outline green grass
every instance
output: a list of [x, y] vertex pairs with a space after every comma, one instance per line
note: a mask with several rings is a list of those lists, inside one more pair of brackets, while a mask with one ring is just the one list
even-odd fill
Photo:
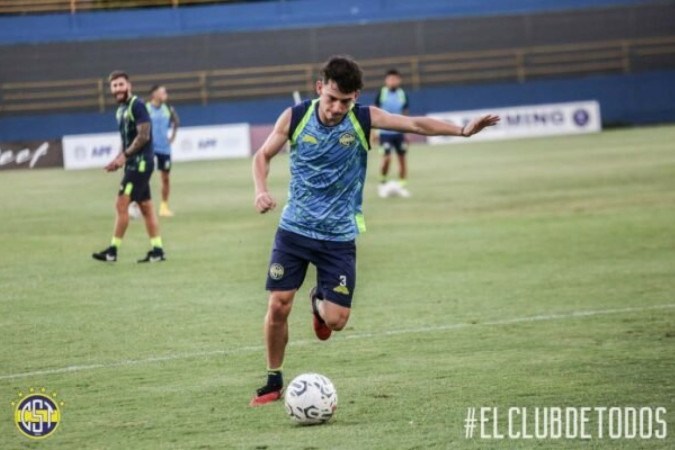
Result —
[[[89, 255], [109, 243], [118, 176], [96, 171], [47, 170], [0, 173], [0, 448], [125, 449], [249, 449], [572, 448], [675, 448], [675, 126], [606, 132], [596, 135], [413, 149], [410, 154], [412, 199], [376, 199], [377, 155], [372, 155], [365, 205], [369, 231], [359, 238], [358, 285], [349, 328], [324, 344], [313, 339], [306, 297], [313, 275], [303, 287], [290, 323], [291, 342], [285, 367], [287, 377], [314, 370], [334, 380], [341, 404], [330, 425], [306, 428], [293, 426], [279, 404], [253, 410], [246, 405], [254, 389], [262, 383], [265, 366], [261, 330], [266, 303], [264, 284], [269, 251], [280, 211], [262, 217], [254, 212], [249, 160], [178, 164], [173, 175], [175, 218], [161, 222], [169, 262], [141, 267], [133, 263], [149, 246], [141, 223], [132, 223], [116, 266], [92, 262]], [[668, 440], [484, 441], [464, 438], [463, 422], [468, 406], [558, 406], [614, 406], [667, 406]], [[44, 442], [31, 442], [14, 429], [10, 402], [19, 390], [45, 385], [66, 402], [61, 428]], [[287, 161], [283, 156], [274, 162], [271, 187], [282, 202], [288, 177]], [[569, 316], [593, 310], [595, 315]]]

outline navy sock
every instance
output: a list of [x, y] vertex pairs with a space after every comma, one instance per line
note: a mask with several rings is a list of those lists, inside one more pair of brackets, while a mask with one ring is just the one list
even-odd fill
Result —
[[283, 386], [283, 380], [282, 371], [280, 370], [268, 370], [267, 375], [267, 385], [270, 386], [279, 387]]

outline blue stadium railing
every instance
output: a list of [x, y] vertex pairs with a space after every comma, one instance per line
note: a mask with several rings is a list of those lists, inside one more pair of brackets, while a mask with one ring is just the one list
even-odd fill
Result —
[[[429, 86], [461, 84], [480, 84], [500, 81], [521, 83], [542, 78], [558, 78], [595, 75], [608, 73], [625, 74], [658, 69], [672, 69], [675, 52], [675, 35], [652, 38], [613, 40], [584, 43], [434, 54], [359, 60], [367, 80], [378, 80], [383, 67], [397, 66], [413, 90]], [[140, 92], [146, 91], [152, 84], [163, 83], [171, 89], [173, 102], [207, 105], [216, 102], [287, 95], [295, 91], [312, 93], [319, 64], [305, 63], [202, 71], [146, 74], [134, 76], [134, 86]], [[11, 115], [19, 113], [96, 110], [103, 112], [112, 108], [115, 103], [108, 94], [106, 81], [102, 78], [74, 79], [0, 83], [0, 115]]]
[[[30, 14], [53, 13], [67, 12], [73, 14], [80, 12], [98, 10], [127, 9], [136, 8], [159, 7], [170, 7], [174, 8], [182, 6], [206, 4], [211, 3], [220, 3], [243, 2], [248, 0], [123, 0], [13, 0], [0, 0], [0, 14]], [[278, 1], [276, 0], [256, 0], [259, 1]]]
[[[601, 105], [603, 124], [644, 124], [664, 122], [675, 122], [675, 90], [671, 89], [675, 74], [673, 70], [624, 75], [620, 74], [599, 75], [591, 77], [528, 81], [524, 83], [505, 82], [488, 84], [430, 87], [410, 92], [411, 113], [418, 114], [435, 111], [466, 110], [533, 104], [588, 100], [597, 100]], [[82, 134], [114, 131], [116, 126], [111, 112], [102, 113], [94, 112], [0, 117], [0, 136], [2, 142], [43, 139], [57, 139], [66, 134]], [[254, 124], [272, 124], [279, 113], [292, 104], [292, 96], [286, 95], [274, 98], [215, 103], [207, 105], [178, 105], [182, 125], [192, 126], [248, 122]], [[374, 90], [362, 95], [361, 102], [368, 104], [374, 100]]]
[[[654, 3], [666, 3], [670, 0], [429, 0], [421, 1], [399, 0], [334, 0], [330, 2], [320, 2], [321, 7], [317, 7], [317, 0], [280, 0], [276, 1], [197, 6], [188, 8], [161, 8], [38, 15], [14, 16], [0, 16], [0, 45], [7, 44], [82, 40], [97, 40], [197, 34], [219, 32], [311, 27], [329, 25], [370, 23], [451, 17], [533, 13], [537, 12]], [[14, 0], [0, 0], [0, 4], [11, 4]], [[156, 0], [164, 2], [173, 0]]]

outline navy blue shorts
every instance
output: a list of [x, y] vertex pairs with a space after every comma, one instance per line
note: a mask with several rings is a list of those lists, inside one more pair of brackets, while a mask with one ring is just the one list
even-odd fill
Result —
[[381, 133], [380, 136], [380, 141], [382, 148], [382, 150], [385, 155], [389, 155], [393, 149], [397, 154], [402, 155], [406, 154], [407, 149], [407, 145], [403, 134], [389, 134]]
[[135, 170], [126, 170], [122, 179], [118, 193], [118, 195], [128, 195], [132, 202], [142, 203], [151, 199], [150, 180], [153, 170], [152, 164], [151, 166], [142, 172]]
[[170, 172], [171, 168], [171, 155], [169, 154], [165, 154], [155, 153], [155, 155], [157, 159], [157, 169], [164, 172]]
[[276, 234], [267, 277], [266, 289], [270, 291], [283, 291], [300, 289], [305, 278], [308, 265], [313, 264], [317, 270], [317, 291], [319, 297], [344, 307], [351, 307], [356, 278], [356, 250], [355, 241], [340, 242], [317, 240], [278, 228]]

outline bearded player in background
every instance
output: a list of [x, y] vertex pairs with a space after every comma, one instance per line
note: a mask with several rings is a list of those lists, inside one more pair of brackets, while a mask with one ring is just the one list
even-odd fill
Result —
[[154, 167], [154, 155], [152, 141], [150, 117], [143, 100], [132, 94], [131, 85], [128, 74], [122, 71], [114, 71], [109, 75], [110, 91], [119, 105], [116, 116], [122, 140], [122, 151], [104, 168], [109, 173], [124, 167], [124, 172], [116, 203], [116, 217], [113, 235], [110, 246], [106, 249], [92, 255], [95, 260], [106, 262], [115, 262], [129, 222], [129, 205], [132, 201], [138, 204], [145, 222], [147, 232], [150, 238], [151, 249], [144, 258], [137, 261], [141, 263], [165, 261], [165, 257], [157, 219], [152, 205], [150, 189], [150, 180]]

